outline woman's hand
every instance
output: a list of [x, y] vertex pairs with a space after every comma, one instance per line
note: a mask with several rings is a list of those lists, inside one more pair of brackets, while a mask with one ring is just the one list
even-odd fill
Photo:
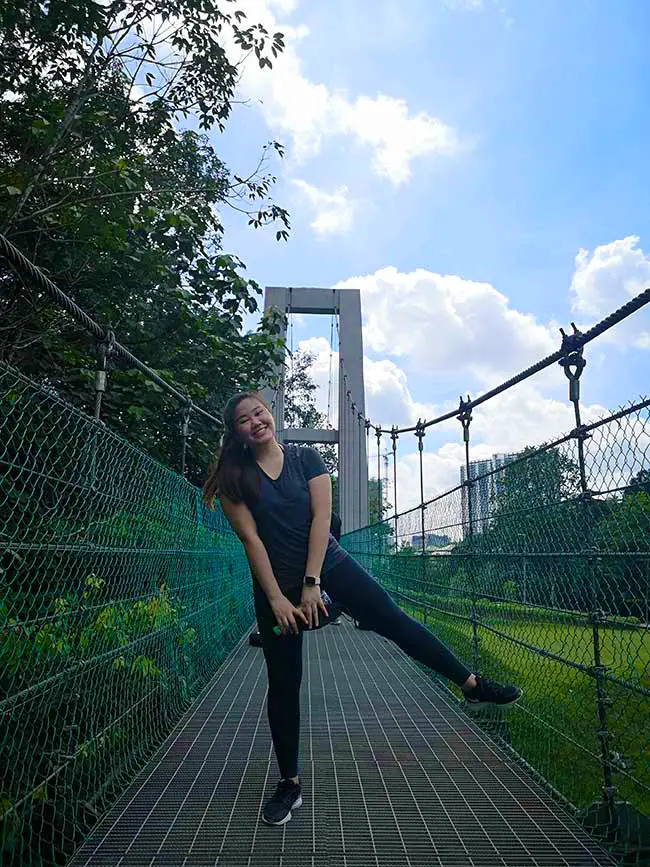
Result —
[[307, 619], [301, 610], [293, 605], [286, 596], [281, 595], [269, 602], [277, 622], [281, 629], [283, 635], [288, 632], [299, 633], [298, 620], [302, 620], [305, 625], [309, 625]]
[[312, 587], [304, 586], [299, 607], [306, 617], [306, 621], [309, 627], [318, 627], [319, 623], [319, 617], [318, 613], [319, 609], [323, 612], [326, 617], [329, 615], [321, 596], [320, 587], [316, 586]]

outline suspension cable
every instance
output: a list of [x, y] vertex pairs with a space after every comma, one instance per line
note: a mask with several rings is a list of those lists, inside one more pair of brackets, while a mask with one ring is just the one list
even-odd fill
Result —
[[[583, 333], [572, 323], [573, 333], [567, 334], [561, 329], [562, 340], [560, 349], [549, 355], [497, 386], [474, 399], [463, 403], [463, 407], [470, 410], [489, 400], [556, 363], [570, 354], [575, 352], [646, 305], [650, 302], [650, 288], [649, 287]], [[424, 429], [457, 417], [459, 409], [455, 409], [422, 423]], [[403, 428], [395, 427], [396, 433], [417, 433], [418, 425]], [[382, 426], [370, 422], [370, 427], [375, 431]]]
[[[108, 342], [112, 334], [111, 329], [104, 328], [93, 319], [33, 263], [4, 236], [0, 233], [0, 252], [9, 262], [16, 272], [27, 275], [28, 279], [64, 310], [99, 342]], [[220, 427], [224, 424], [222, 419], [193, 404], [190, 398], [141, 361], [119, 342], [113, 339], [111, 343], [112, 354], [121, 358], [184, 405], [191, 405], [193, 410]]]
[[332, 290], [332, 312], [330, 316], [330, 328], [329, 351], [328, 393], [327, 400], [327, 424], [329, 428], [332, 428], [331, 416], [331, 410], [333, 390], [333, 343], [334, 321], [335, 314], [334, 310], [335, 290]]
[[290, 371], [292, 382], [294, 377], [294, 319], [292, 313], [292, 294], [293, 290], [290, 286], [289, 291], [289, 303], [287, 311], [289, 322], [289, 335]]

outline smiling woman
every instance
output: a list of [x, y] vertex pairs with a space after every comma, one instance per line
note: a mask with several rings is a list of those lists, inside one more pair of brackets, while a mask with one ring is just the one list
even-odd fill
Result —
[[312, 448], [278, 444], [273, 417], [261, 394], [245, 391], [230, 398], [223, 413], [226, 428], [218, 461], [204, 486], [204, 498], [211, 507], [218, 496], [226, 516], [244, 545], [254, 578], [255, 608], [268, 675], [268, 718], [281, 777], [274, 794], [263, 809], [262, 820], [271, 825], [284, 825], [302, 803], [298, 764], [303, 633], [299, 626], [318, 627], [320, 616], [329, 617], [321, 592], [321, 585], [332, 601], [368, 628], [395, 642], [403, 651], [459, 685], [469, 703], [511, 704], [522, 694], [516, 686], [502, 686], [472, 673], [427, 629], [400, 609], [388, 594], [341, 546], [331, 533], [331, 480], [319, 453]]

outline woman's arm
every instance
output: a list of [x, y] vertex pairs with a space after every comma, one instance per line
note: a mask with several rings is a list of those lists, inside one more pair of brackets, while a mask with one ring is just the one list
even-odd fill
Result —
[[[312, 519], [308, 545], [308, 553], [305, 574], [319, 578], [322, 568], [328, 543], [331, 518], [331, 480], [329, 474], [325, 473], [312, 478], [308, 481]], [[328, 617], [328, 612], [322, 599], [319, 587], [311, 587], [305, 585], [302, 592], [300, 608], [306, 615], [308, 623], [310, 627], [319, 625], [319, 610]]]
[[298, 616], [306, 623], [306, 618], [283, 594], [277, 582], [265, 547], [257, 532], [257, 527], [252, 514], [244, 503], [234, 503], [225, 496], [221, 496], [220, 501], [225, 515], [235, 532], [241, 540], [255, 577], [264, 592], [283, 631], [290, 629], [294, 632], [298, 632], [296, 617]]
[[309, 489], [312, 520], [309, 538], [306, 574], [316, 577], [320, 576], [328, 544], [331, 520], [332, 497], [331, 482], [329, 474], [325, 473], [310, 479], [308, 483]]
[[268, 554], [258, 534], [256, 524], [252, 514], [244, 503], [234, 503], [225, 496], [221, 496], [220, 501], [225, 515], [243, 545], [255, 576], [269, 601], [282, 594], [280, 588], [274, 575]]

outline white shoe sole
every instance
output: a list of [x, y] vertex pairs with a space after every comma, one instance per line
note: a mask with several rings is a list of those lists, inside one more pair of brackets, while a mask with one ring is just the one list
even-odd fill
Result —
[[296, 809], [302, 806], [303, 801], [300, 795], [292, 805], [290, 810], [285, 817], [281, 820], [276, 822], [270, 821], [262, 814], [262, 819], [266, 824], [274, 826], [280, 826], [285, 824], [291, 820], [292, 816], [292, 810]]

